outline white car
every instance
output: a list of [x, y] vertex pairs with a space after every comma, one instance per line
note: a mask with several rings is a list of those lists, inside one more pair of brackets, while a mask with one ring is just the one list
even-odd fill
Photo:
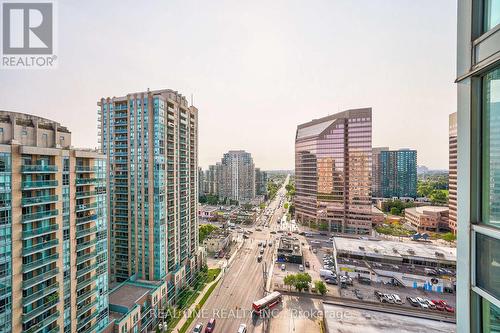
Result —
[[299, 265], [298, 270], [299, 268], [299, 271], [303, 272], [304, 270], [304, 266], [303, 265]]
[[284, 271], [286, 270], [286, 268], [285, 264], [282, 264], [281, 266], [281, 270]]
[[195, 333], [201, 333], [203, 329], [203, 325], [200, 323], [198, 323], [194, 328], [192, 332]]
[[247, 326], [244, 324], [240, 324], [240, 325], [238, 329], [237, 333], [246, 333], [247, 331]]

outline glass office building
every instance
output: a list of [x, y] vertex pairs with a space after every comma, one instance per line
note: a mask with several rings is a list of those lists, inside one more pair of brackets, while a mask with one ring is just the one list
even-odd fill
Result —
[[295, 143], [295, 181], [296, 185], [295, 208], [295, 217], [299, 223], [316, 226], [320, 229], [335, 232], [354, 234], [371, 234], [371, 188], [372, 144], [372, 117], [371, 108], [346, 111], [299, 125], [297, 129]]
[[458, 0], [457, 74], [458, 104], [457, 138], [458, 145], [457, 192], [458, 245], [457, 262], [457, 332], [500, 332], [500, 2], [496, 0]]
[[58, 123], [43, 118], [14, 112], [0, 111], [0, 327], [0, 332], [52, 333], [57, 332], [101, 332], [109, 326], [108, 292], [107, 229], [106, 161], [104, 156], [94, 151], [71, 149], [71, 133]]
[[198, 225], [197, 216], [198, 188], [198, 164], [197, 160], [198, 146], [198, 127], [197, 109], [193, 106], [189, 106], [186, 98], [171, 89], [133, 93], [121, 97], [103, 98], [98, 102], [99, 137], [102, 151], [108, 156], [108, 170], [110, 205], [110, 271], [112, 281], [121, 282], [129, 279], [151, 281], [169, 280], [169, 298], [173, 295], [174, 286], [182, 285], [192, 277], [191, 271], [195, 268], [198, 248]]

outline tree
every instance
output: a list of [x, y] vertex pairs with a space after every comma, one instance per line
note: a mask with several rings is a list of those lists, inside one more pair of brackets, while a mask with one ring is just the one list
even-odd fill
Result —
[[320, 222], [319, 226], [319, 230], [323, 231], [327, 231], [328, 229], [328, 223], [326, 222]]
[[289, 203], [287, 202], [284, 203], [284, 208], [285, 210], [289, 208]]
[[390, 214], [393, 215], [399, 215], [400, 213], [400, 212], [399, 208], [395, 207], [392, 207], [390, 210]]
[[295, 286], [296, 280], [296, 275], [292, 274], [288, 274], [284, 279], [284, 284], [289, 287], [289, 291], [293, 285], [294, 286]]
[[204, 224], [199, 226], [199, 242], [200, 244], [203, 243], [203, 242], [209, 234], [211, 234], [214, 230], [218, 229], [218, 227], [211, 224]]
[[430, 201], [431, 199], [432, 204], [446, 204], [448, 201], [448, 196], [447, 191], [443, 190], [433, 190], [429, 197]]
[[300, 292], [303, 290], [307, 290], [309, 286], [309, 284], [312, 280], [310, 275], [307, 273], [299, 273], [295, 275], [295, 282], [294, 287]]
[[322, 295], [325, 295], [327, 291], [327, 288], [325, 284], [322, 280], [319, 280], [315, 281], [315, 288], [318, 293]]
[[447, 233], [446, 233], [442, 235], [441, 236], [442, 239], [446, 241], [451, 243], [452, 242], [456, 240], [456, 235], [452, 234], [454, 233], [449, 232]]

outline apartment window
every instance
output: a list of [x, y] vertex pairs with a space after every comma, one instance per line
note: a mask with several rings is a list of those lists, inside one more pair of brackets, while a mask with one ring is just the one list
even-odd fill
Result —
[[497, 25], [500, 24], [500, 0], [485, 0], [484, 3], [484, 32], [488, 31], [493, 28]]
[[483, 234], [477, 233], [476, 236], [476, 281], [475, 285], [498, 299], [500, 296], [500, 279], [498, 278], [500, 275], [500, 240]]
[[481, 314], [482, 328], [483, 332], [498, 332], [500, 327], [500, 308], [499, 308], [485, 299], [483, 297], [481, 300]]
[[483, 130], [483, 136], [482, 181], [483, 181], [482, 188], [482, 222], [500, 229], [500, 134], [500, 67], [483, 76], [483, 122], [482, 126]]

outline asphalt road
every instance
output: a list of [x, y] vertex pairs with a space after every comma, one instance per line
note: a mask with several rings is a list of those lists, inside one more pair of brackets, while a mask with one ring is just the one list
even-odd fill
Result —
[[[258, 263], [256, 258], [259, 254], [258, 242], [267, 241], [277, 237], [269, 232], [276, 228], [276, 222], [283, 215], [284, 209], [278, 206], [281, 200], [281, 196], [287, 192], [283, 186], [278, 192], [274, 200], [268, 205], [268, 209], [275, 210], [274, 214], [269, 217], [269, 221], [265, 221], [264, 215], [257, 221], [256, 226], [249, 238], [243, 241], [243, 245], [230, 265], [226, 267], [221, 280], [208, 299], [200, 312], [200, 317], [193, 321], [189, 333], [197, 323], [202, 323], [204, 328], [210, 318], [216, 318], [215, 332], [236, 333], [240, 324], [245, 323], [249, 333], [262, 331], [262, 320], [254, 320], [251, 313], [253, 301], [264, 297], [264, 264], [268, 271], [273, 263], [272, 258], [275, 247], [266, 246], [262, 262]], [[265, 226], [268, 222], [270, 227]], [[254, 230], [258, 228], [263, 231]]]

